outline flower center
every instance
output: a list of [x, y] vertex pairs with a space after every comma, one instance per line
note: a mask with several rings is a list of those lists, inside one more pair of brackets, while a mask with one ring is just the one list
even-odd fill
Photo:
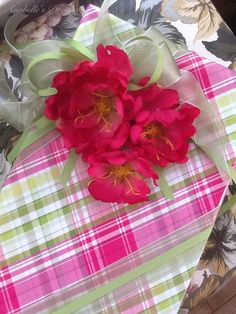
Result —
[[101, 118], [102, 118], [110, 113], [113, 109], [113, 104], [112, 97], [107, 95], [97, 94], [99, 93], [94, 93], [95, 97], [96, 95], [95, 103], [95, 107], [96, 111]]
[[128, 175], [133, 173], [133, 172], [129, 164], [124, 164], [126, 165], [118, 166], [114, 166], [111, 170], [110, 174], [115, 176], [116, 178], [123, 179], [128, 176]]
[[125, 164], [121, 166], [113, 166], [108, 176], [114, 176], [114, 183], [113, 181], [114, 187], [117, 183], [117, 180], [124, 182], [128, 185], [129, 191], [128, 189], [128, 193], [131, 193], [135, 195], [140, 195], [140, 191], [133, 186], [130, 180], [129, 175], [134, 175], [138, 176], [138, 174], [134, 171], [132, 169], [129, 164]]
[[159, 126], [156, 122], [151, 122], [144, 127], [144, 131], [142, 133], [142, 137], [150, 140], [159, 138], [160, 139], [164, 140], [166, 144], [167, 144], [170, 146], [171, 150], [174, 150], [174, 146], [171, 142], [167, 137], [163, 136], [163, 134]]
[[142, 136], [147, 138], [149, 139], [153, 139], [159, 137], [161, 135], [161, 131], [157, 124], [158, 123], [152, 122], [145, 126], [144, 130], [142, 134]]
[[98, 123], [102, 120], [104, 124], [104, 128], [101, 131], [105, 129], [108, 131], [111, 129], [112, 125], [113, 124], [109, 121], [109, 117], [107, 117], [112, 111], [114, 108], [113, 103], [114, 105], [113, 98], [111, 95], [106, 95], [98, 93], [93, 93], [94, 98], [92, 100], [93, 107], [92, 111], [89, 112], [85, 114], [81, 113], [79, 109], [76, 111], [78, 111], [78, 115], [75, 119], [75, 125], [79, 119], [81, 123], [83, 123], [85, 119], [94, 114], [94, 113], [98, 115]]

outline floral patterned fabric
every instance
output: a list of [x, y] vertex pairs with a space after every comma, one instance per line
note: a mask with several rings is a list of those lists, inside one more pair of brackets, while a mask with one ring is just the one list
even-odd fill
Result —
[[[190, 50], [194, 50], [198, 53], [223, 65], [232, 67], [236, 59], [236, 39], [214, 7], [210, 0], [121, 0], [112, 6], [111, 10], [113, 14], [142, 28], [147, 29], [153, 25], [178, 45], [186, 45]], [[217, 290], [234, 275], [236, 267], [236, 206], [234, 205], [231, 210], [218, 217], [191, 283], [187, 291], [180, 313], [187, 313]], [[85, 9], [90, 2], [100, 7], [102, 0], [88, 1], [76, 1], [69, 3], [64, 3], [57, 5], [51, 10], [37, 17], [32, 16], [30, 22], [19, 29], [16, 34], [15, 39], [17, 43], [23, 43], [32, 40], [41, 40], [53, 38], [71, 38], [76, 30]], [[3, 121], [0, 121], [0, 187], [10, 170], [10, 165], [6, 160], [6, 156], [18, 138], [20, 133]], [[19, 58], [3, 51], [0, 56], [6, 63], [6, 78], [13, 91], [20, 101], [22, 96], [19, 90], [19, 84], [23, 68]], [[225, 199], [226, 203], [236, 192], [236, 186], [234, 182], [229, 188], [228, 195]]]
[[214, 5], [208, 0], [204, 1], [194, 0], [195, 1], [189, 0], [164, 0], [162, 4], [161, 14], [167, 19], [171, 21], [180, 21], [185, 24], [197, 24], [197, 31], [194, 38], [194, 43], [198, 40], [206, 39], [215, 34], [219, 27], [222, 22], [222, 18], [215, 9]]
[[[188, 288], [180, 310], [178, 314], [184, 314], [196, 309], [212, 295], [219, 292], [224, 289], [227, 284], [235, 277], [236, 269], [236, 200], [231, 207], [230, 210], [219, 216], [216, 220], [212, 231], [198, 265], [197, 269], [193, 275], [191, 282]], [[229, 202], [232, 197], [235, 198], [236, 192], [236, 184], [233, 182], [229, 187], [228, 193], [225, 197], [224, 203]]]

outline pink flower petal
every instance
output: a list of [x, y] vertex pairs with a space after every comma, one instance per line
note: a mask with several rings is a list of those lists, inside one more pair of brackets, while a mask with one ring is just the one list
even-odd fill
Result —
[[142, 133], [142, 127], [139, 125], [135, 125], [131, 127], [131, 129], [130, 136], [133, 143], [136, 144], [138, 141]]
[[134, 169], [135, 170], [142, 175], [147, 178], [153, 178], [154, 180], [158, 179], [158, 176], [156, 172], [154, 172], [152, 167], [150, 163], [146, 160], [142, 158], [136, 158], [132, 164], [132, 165]]
[[162, 111], [157, 111], [152, 114], [152, 119], [158, 121], [163, 124], [165, 125], [172, 124], [175, 120], [179, 118], [180, 116], [179, 112], [176, 110], [164, 110]]
[[104, 177], [109, 173], [109, 169], [111, 168], [109, 165], [105, 164], [95, 164], [97, 165], [93, 165], [88, 168], [88, 173], [91, 177], [96, 178], [100, 178]]
[[119, 72], [124, 73], [130, 78], [133, 72], [131, 64], [127, 55], [124, 51], [114, 46], [108, 46], [104, 47], [101, 43], [97, 48], [97, 54], [98, 62], [105, 64], [109, 69], [112, 72]]
[[126, 189], [125, 193], [126, 201], [128, 204], [135, 204], [141, 202], [147, 201], [148, 200], [148, 196], [150, 192], [150, 189], [145, 182], [145, 181], [134, 175], [133, 176], [129, 176], [128, 181], [130, 182], [126, 182]]
[[90, 193], [94, 198], [94, 199], [106, 202], [126, 203], [125, 190], [125, 185], [123, 184], [118, 184], [114, 185], [114, 182], [109, 179], [96, 179], [89, 184], [88, 189]]
[[111, 147], [114, 149], [118, 149], [123, 146], [126, 142], [129, 136], [130, 126], [130, 124], [126, 121], [124, 121], [124, 122], [120, 124], [120, 126], [116, 131], [114, 134], [114, 136], [111, 142]]
[[177, 105], [178, 107], [179, 101], [179, 97], [178, 92], [172, 89], [163, 89], [160, 93], [155, 99], [156, 104], [156, 108], [160, 110], [164, 110], [173, 107], [173, 105]]

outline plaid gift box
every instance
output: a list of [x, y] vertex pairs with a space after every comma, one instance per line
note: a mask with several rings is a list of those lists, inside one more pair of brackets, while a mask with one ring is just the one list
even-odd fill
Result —
[[[86, 312], [93, 313], [138, 313], [144, 311], [152, 313], [176, 313], [195, 266], [198, 260], [227, 188], [213, 163], [192, 142], [189, 154], [189, 161], [185, 164], [168, 167], [165, 171], [166, 177], [174, 192], [175, 200], [166, 200], [158, 187], [153, 188], [150, 201], [136, 205], [109, 204], [96, 201], [90, 196], [87, 190], [88, 178], [86, 166], [79, 157], [66, 188], [62, 188], [58, 180], [69, 151], [63, 147], [63, 139], [57, 131], [53, 131], [23, 151], [18, 157], [0, 194], [0, 239], [1, 243], [0, 254], [1, 267], [0, 274], [1, 281], [0, 304], [1, 313], [46, 313], [54, 311], [58, 313]], [[235, 87], [236, 79], [235, 73], [203, 58], [192, 52], [187, 52], [176, 60], [179, 67], [191, 72], [199, 82], [210, 103], [216, 103], [228, 136], [227, 157], [233, 163], [236, 155], [236, 120], [234, 116], [236, 93]], [[75, 38], [89, 47], [92, 43], [93, 33], [98, 10], [91, 6], [87, 11], [76, 34]], [[140, 32], [135, 27], [112, 16], [113, 27], [123, 41]], [[119, 285], [116, 280], [130, 273], [135, 269], [140, 269], [140, 276], [132, 277], [124, 285]], [[154, 259], [156, 266], [146, 273], [142, 267]], [[174, 248], [180, 249], [175, 255], [168, 254]], [[183, 243], [190, 243], [187, 248]], [[165, 262], [160, 262], [162, 256]], [[160, 259], [155, 260], [158, 255]]]

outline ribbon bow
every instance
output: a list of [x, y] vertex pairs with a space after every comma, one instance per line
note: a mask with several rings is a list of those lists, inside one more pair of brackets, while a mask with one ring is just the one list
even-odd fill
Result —
[[[54, 123], [43, 116], [45, 97], [57, 92], [51, 85], [52, 79], [58, 72], [72, 69], [75, 64], [83, 60], [96, 60], [95, 50], [99, 43], [116, 45], [126, 51], [134, 68], [134, 74], [129, 86], [130, 91], [146, 87], [155, 83], [164, 87], [169, 87], [178, 91], [181, 102], [186, 102], [198, 107], [201, 111], [200, 117], [196, 120], [195, 124], [197, 131], [193, 139], [196, 145], [202, 149], [217, 167], [223, 179], [229, 181], [230, 177], [236, 182], [236, 176], [232, 167], [228, 164], [225, 152], [226, 136], [225, 129], [218, 115], [218, 108], [213, 104], [209, 104], [196, 80], [191, 73], [179, 70], [174, 59], [179, 53], [179, 48], [153, 27], [145, 32], [141, 31], [127, 42], [123, 43], [114, 31], [108, 9], [116, 0], [108, 0], [103, 2], [94, 33], [93, 46], [90, 50], [75, 39], [62, 41], [56, 40], [48, 40], [30, 43], [22, 49], [17, 49], [13, 42], [13, 36], [17, 27], [26, 16], [21, 14], [12, 16], [6, 24], [4, 32], [5, 39], [10, 48], [23, 59], [24, 70], [21, 83], [21, 90], [27, 99], [23, 101], [18, 101], [6, 83], [4, 73], [4, 63], [0, 67], [1, 93], [0, 106], [0, 116], [17, 129], [24, 132], [17, 144], [7, 158], [11, 163], [22, 150], [55, 128]], [[76, 153], [72, 150], [63, 172], [63, 184], [67, 182], [76, 160]], [[173, 197], [164, 180], [160, 184], [162, 190], [167, 197]], [[146, 85], [141, 87], [137, 83], [140, 78], [145, 76], [150, 78]], [[105, 26], [107, 31], [103, 32]], [[138, 66], [142, 62], [142, 67]]]

